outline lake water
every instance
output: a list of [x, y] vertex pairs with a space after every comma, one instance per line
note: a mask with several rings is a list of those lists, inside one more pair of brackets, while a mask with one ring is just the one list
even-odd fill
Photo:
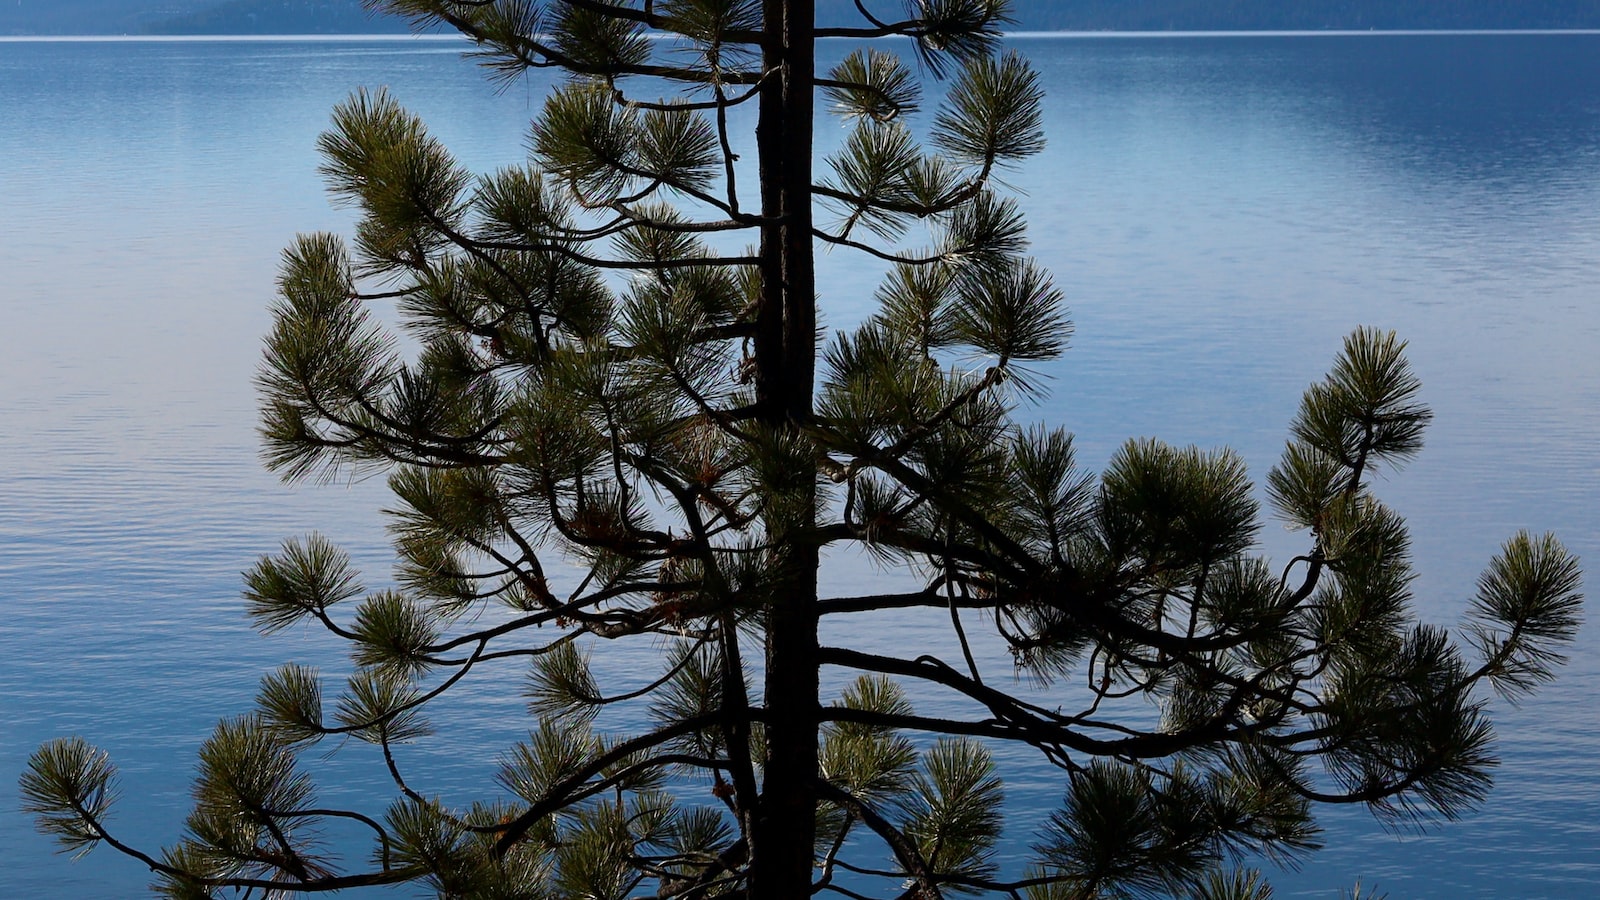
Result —
[[[1076, 326], [1072, 350], [1049, 368], [1051, 397], [1025, 415], [1072, 428], [1091, 467], [1132, 435], [1239, 449], [1260, 478], [1280, 451], [1301, 390], [1324, 371], [1344, 334], [1360, 323], [1400, 330], [1437, 417], [1422, 457], [1378, 487], [1414, 529], [1421, 615], [1447, 625], [1459, 619], [1481, 566], [1515, 529], [1554, 530], [1597, 571], [1600, 548], [1600, 35], [1382, 35], [1014, 39], [1044, 75], [1049, 150], [1009, 178], [1023, 191], [1037, 255], [1067, 292]], [[79, 733], [111, 752], [123, 772], [115, 827], [145, 845], [174, 841], [181, 829], [194, 750], [218, 718], [246, 709], [260, 673], [287, 659], [337, 668], [336, 647], [312, 634], [258, 638], [239, 614], [238, 573], [285, 538], [318, 529], [348, 548], [374, 584], [388, 573], [380, 482], [283, 487], [257, 463], [252, 385], [279, 250], [299, 231], [347, 228], [349, 212], [330, 208], [316, 178], [313, 144], [332, 106], [358, 85], [386, 85], [475, 170], [519, 160], [544, 83], [530, 80], [497, 95], [449, 43], [348, 41], [0, 41], [0, 854], [4, 897], [137, 897], [146, 874], [105, 847], [76, 864], [57, 856], [16, 810], [15, 776], [41, 740]], [[1519, 708], [1494, 705], [1502, 765], [1483, 811], [1414, 835], [1387, 832], [1358, 809], [1324, 813], [1328, 847], [1295, 872], [1273, 873], [1280, 897], [1333, 897], [1360, 878], [1395, 898], [1600, 897], [1600, 643], [1586, 627], [1558, 681]], [[465, 798], [527, 724], [510, 670], [499, 683], [464, 692], [450, 739], [402, 751], [429, 791]], [[1060, 789], [1053, 772], [1010, 759], [1008, 859], [1018, 856]], [[834, 326], [859, 319], [875, 268], [841, 253], [823, 259], [824, 310]], [[318, 765], [327, 802], [382, 807], [370, 795], [385, 784], [371, 757], [351, 748]], [[936, 641], [937, 621], [852, 622], [853, 634]], [[1286, 559], [1300, 544], [1270, 528], [1267, 548]], [[841, 583], [890, 577], [843, 561]]]

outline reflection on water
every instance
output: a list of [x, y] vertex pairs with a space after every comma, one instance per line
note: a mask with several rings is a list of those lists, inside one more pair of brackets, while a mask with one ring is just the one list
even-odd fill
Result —
[[[1030, 414], [1075, 429], [1090, 465], [1136, 434], [1240, 449], [1259, 477], [1280, 450], [1296, 400], [1356, 323], [1400, 329], [1438, 416], [1423, 457], [1379, 488], [1414, 526], [1422, 614], [1449, 624], [1470, 595], [1478, 567], [1515, 528], [1555, 529], [1594, 566], [1600, 397], [1600, 36], [1019, 39], [1046, 79], [1050, 150], [1009, 179], [1025, 191], [1038, 256], [1055, 271], [1072, 304], [1077, 346], [1048, 370], [1054, 395]], [[387, 578], [379, 483], [282, 488], [255, 463], [251, 380], [279, 249], [298, 230], [346, 227], [347, 214], [329, 208], [314, 174], [313, 142], [331, 106], [357, 84], [386, 84], [476, 170], [522, 158], [524, 129], [543, 92], [536, 82], [497, 95], [446, 46], [399, 43], [0, 44], [0, 515], [0, 785], [0, 843], [7, 851], [6, 888], [18, 896], [130, 896], [144, 875], [103, 851], [69, 866], [15, 814], [14, 775], [40, 739], [79, 732], [111, 750], [125, 772], [119, 828], [169, 842], [180, 829], [193, 750], [217, 718], [245, 708], [260, 672], [287, 659], [337, 668], [329, 643], [308, 634], [260, 640], [237, 613], [238, 572], [285, 537], [318, 528], [351, 549], [373, 584]], [[1325, 814], [1329, 846], [1300, 872], [1277, 875], [1280, 896], [1328, 897], [1360, 876], [1399, 897], [1591, 897], [1599, 886], [1600, 764], [1596, 760], [1600, 654], [1589, 629], [1559, 683], [1519, 709], [1496, 708], [1505, 763], [1490, 808], [1466, 821], [1401, 840], [1355, 810]], [[505, 745], [526, 728], [508, 669], [495, 689], [470, 693], [454, 740], [405, 751], [438, 791], [459, 798], [494, 767], [479, 747]], [[876, 267], [839, 253], [824, 258], [829, 321], [843, 325], [860, 318]], [[1053, 773], [1035, 766], [1010, 781], [1013, 858], [1058, 789]], [[347, 751], [328, 764], [326, 799], [375, 805], [372, 761]], [[891, 577], [846, 559], [834, 568], [853, 584]], [[1297, 538], [1268, 529], [1268, 548], [1281, 558]], [[899, 640], [922, 640], [918, 622], [894, 619]], [[887, 622], [851, 622], [851, 635], [886, 633]]]

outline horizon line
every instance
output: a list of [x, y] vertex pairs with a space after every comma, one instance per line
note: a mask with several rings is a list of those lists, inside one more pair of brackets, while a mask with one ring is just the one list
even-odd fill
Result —
[[[1600, 28], [1542, 29], [1381, 29], [1251, 30], [1142, 31], [1114, 30], [1080, 31], [1067, 30], [1005, 32], [1003, 38], [1040, 39], [1136, 39], [1240, 37], [1481, 36], [1509, 36], [1600, 35]], [[298, 42], [393, 42], [410, 41], [443, 43], [460, 42], [471, 43], [471, 39], [459, 34], [371, 33], [350, 33], [278, 34], [246, 34], [234, 33], [200, 34], [0, 34], [0, 43], [99, 43]], [[856, 40], [852, 38], [820, 38], [819, 41]]]

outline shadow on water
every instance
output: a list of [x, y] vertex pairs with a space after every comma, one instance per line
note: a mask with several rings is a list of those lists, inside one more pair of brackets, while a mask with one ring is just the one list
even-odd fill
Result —
[[1297, 110], [1308, 124], [1348, 143], [1372, 145], [1377, 155], [1413, 168], [1422, 178], [1472, 181], [1535, 173], [1560, 174], [1574, 166], [1593, 165], [1600, 148], [1600, 35], [1437, 34], [1433, 35], [1161, 36], [1122, 39], [1062, 37], [1017, 39], [1014, 44], [1085, 87], [1099, 92], [1185, 94], [1200, 102], [1223, 102], [1244, 113], [1261, 104]]
[[1389, 37], [1319, 41], [1311, 39], [1298, 49], [1296, 64], [1275, 66], [1275, 73], [1287, 79], [1286, 89], [1301, 91], [1320, 106], [1316, 113], [1357, 140], [1389, 148], [1385, 156], [1431, 179], [1471, 181], [1535, 178], [1593, 165], [1600, 150], [1600, 42], [1590, 35], [1436, 35], [1410, 37], [1402, 44]]

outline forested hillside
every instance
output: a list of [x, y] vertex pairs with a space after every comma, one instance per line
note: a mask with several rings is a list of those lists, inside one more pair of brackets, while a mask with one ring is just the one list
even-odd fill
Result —
[[294, 34], [397, 33], [409, 31], [407, 22], [399, 17], [372, 13], [362, 6], [360, 0], [220, 0], [212, 0], [211, 5], [201, 10], [161, 22], [152, 29], [167, 33], [192, 34]]
[[1026, 0], [1017, 4], [1019, 27], [1026, 29], [1097, 30], [1173, 30], [1496, 29], [1600, 28], [1600, 0], [1297, 0], [1288, 3], [1283, 0]]
[[15, 35], [42, 34], [105, 34], [138, 33], [159, 23], [214, 4], [217, 0], [0, 0], [0, 34]]
[[[1600, 28], [1600, 0], [1246, 0], [1013, 0], [1017, 30], [1242, 30]], [[356, 0], [0, 0], [0, 34], [215, 33], [275, 34], [389, 32], [406, 30], [403, 22], [392, 17], [371, 15]], [[853, 0], [818, 0], [819, 19], [835, 23], [856, 20]], [[903, 0], [867, 0], [869, 7], [888, 17], [901, 10]]]

